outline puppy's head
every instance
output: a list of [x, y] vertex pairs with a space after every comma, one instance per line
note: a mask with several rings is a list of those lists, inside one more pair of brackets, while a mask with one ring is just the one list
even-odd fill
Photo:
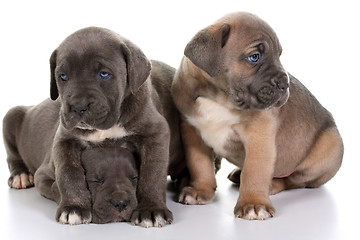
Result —
[[278, 39], [275, 33], [269, 25], [256, 16], [248, 13], [240, 12], [227, 15], [208, 27], [198, 32], [195, 36], [188, 44], [185, 50], [185, 56], [191, 60], [195, 65], [207, 73], [212, 84], [221, 89], [228, 94], [235, 107], [241, 109], [268, 109], [272, 107], [280, 107], [286, 102], [289, 96], [289, 78], [287, 73], [283, 68], [279, 59], [282, 49]]
[[99, 129], [104, 130], [109, 128], [116, 124], [120, 116], [120, 107], [123, 100], [130, 94], [135, 94], [136, 92], [149, 76], [151, 67], [150, 62], [139, 48], [129, 41], [107, 29], [90, 27], [78, 31], [66, 38], [52, 54], [50, 59], [51, 75], [51, 99], [55, 100], [59, 97], [62, 105], [60, 114], [61, 124], [68, 129], [76, 128], [89, 129]]
[[85, 150], [82, 154], [82, 163], [86, 172], [86, 179], [92, 198], [92, 221], [95, 223], [105, 223], [112, 222], [129, 221], [133, 211], [137, 206], [136, 190], [137, 186], [138, 170], [135, 159], [132, 153], [126, 149], [120, 147], [116, 149], [114, 148], [109, 149], [105, 148], [98, 148]]

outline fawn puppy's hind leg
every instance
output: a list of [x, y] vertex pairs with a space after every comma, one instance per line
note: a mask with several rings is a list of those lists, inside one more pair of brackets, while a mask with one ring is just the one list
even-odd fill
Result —
[[342, 140], [336, 128], [330, 128], [320, 134], [313, 146], [308, 155], [304, 160], [295, 170], [290, 176], [283, 178], [274, 178], [272, 182], [272, 188], [271, 195], [287, 189], [302, 188], [315, 188], [324, 184], [334, 176], [339, 169], [341, 165], [344, 148]]

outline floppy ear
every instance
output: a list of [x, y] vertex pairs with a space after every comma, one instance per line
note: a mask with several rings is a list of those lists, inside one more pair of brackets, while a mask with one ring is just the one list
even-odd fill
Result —
[[121, 45], [121, 49], [124, 55], [125, 60], [127, 67], [127, 81], [130, 87], [131, 93], [134, 94], [141, 86], [145, 82], [149, 75], [151, 70], [151, 64], [139, 47], [127, 40], [125, 40]]
[[222, 64], [221, 54], [223, 48], [227, 42], [230, 32], [230, 26], [227, 24], [214, 24], [204, 29], [197, 33], [187, 45], [184, 52], [185, 56], [189, 58], [194, 64], [206, 72], [211, 76], [216, 76], [220, 72]]
[[51, 74], [50, 91], [50, 96], [52, 100], [56, 100], [58, 97], [59, 96], [57, 87], [56, 82], [55, 70], [56, 66], [56, 58], [57, 52], [58, 51], [54, 50], [50, 58], [50, 68]]

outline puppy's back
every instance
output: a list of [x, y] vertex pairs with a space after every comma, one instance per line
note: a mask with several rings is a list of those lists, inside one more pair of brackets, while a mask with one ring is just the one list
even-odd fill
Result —
[[157, 107], [159, 112], [165, 117], [170, 128], [171, 135], [170, 146], [170, 158], [169, 171], [170, 175], [174, 175], [171, 173], [181, 172], [181, 166], [184, 166], [183, 162], [184, 160], [184, 154], [183, 147], [180, 134], [180, 115], [173, 101], [171, 93], [171, 87], [173, 80], [175, 72], [174, 68], [162, 62], [152, 60], [151, 83], [154, 91], [152, 93], [152, 98], [155, 103]]

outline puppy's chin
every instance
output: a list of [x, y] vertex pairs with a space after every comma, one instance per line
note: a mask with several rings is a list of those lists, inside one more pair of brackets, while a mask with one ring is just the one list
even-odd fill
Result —
[[239, 110], [252, 110], [250, 109], [257, 110], [268, 110], [274, 107], [278, 107], [279, 108], [283, 106], [287, 101], [288, 100], [290, 95], [289, 90], [287, 90], [286, 93], [280, 95], [270, 101], [262, 102], [264, 101], [259, 101], [259, 100], [256, 95], [252, 95], [248, 94], [248, 97], [243, 97], [240, 101], [238, 98], [234, 100], [233, 101], [233, 108]]
[[277, 93], [273, 95], [274, 96], [269, 95], [269, 98], [262, 98], [257, 94], [251, 96], [250, 99], [251, 99], [249, 105], [248, 103], [249, 109], [264, 110], [268, 110], [273, 108], [276, 107], [278, 108], [283, 106], [287, 101], [289, 97], [290, 93], [288, 88], [285, 93]]
[[71, 130], [77, 128], [77, 129], [86, 130], [106, 130], [110, 128], [116, 124], [117, 120], [118, 119], [111, 115], [107, 115], [103, 117], [96, 119], [92, 119], [88, 117], [79, 117], [78, 115], [74, 114], [65, 114], [61, 113], [60, 115], [61, 125], [67, 129], [67, 130]]
[[75, 127], [82, 130], [88, 130], [93, 131], [91, 130], [95, 130], [97, 129], [93, 127], [84, 122], [80, 121]]
[[280, 98], [274, 106], [274, 107], [278, 107], [279, 108], [283, 106], [288, 100], [290, 96], [290, 93], [288, 88], [286, 92], [281, 98]]
[[99, 224], [103, 224], [113, 222], [129, 222], [130, 220], [131, 215], [134, 209], [133, 209], [129, 207], [124, 210], [120, 212], [111, 206], [106, 206], [107, 210], [105, 211], [99, 210], [105, 207], [100, 207], [98, 211], [96, 206], [94, 206], [92, 216], [93, 214], [92, 221], [94, 223]]

